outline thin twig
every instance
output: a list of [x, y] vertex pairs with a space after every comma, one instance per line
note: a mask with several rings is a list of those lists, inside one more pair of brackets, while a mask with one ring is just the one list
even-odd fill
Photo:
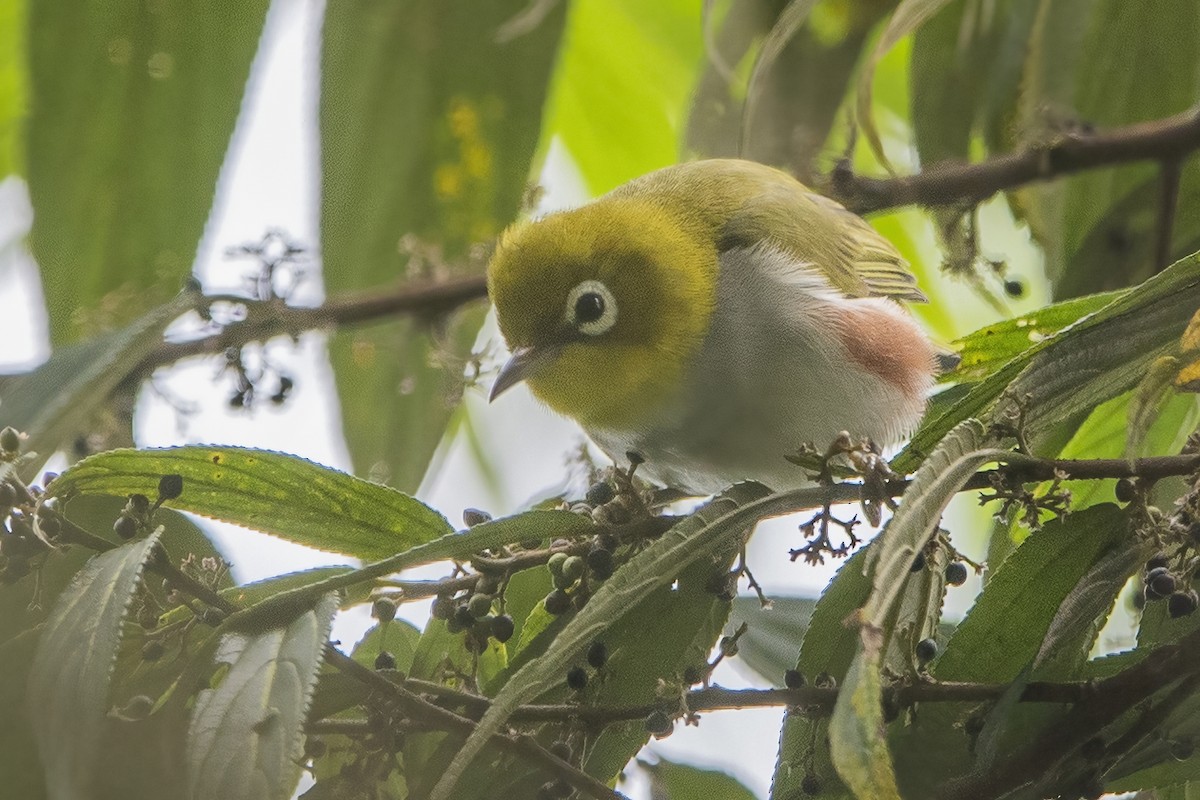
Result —
[[837, 169], [830, 176], [828, 192], [848, 208], [861, 214], [910, 205], [941, 206], [981, 201], [1000, 191], [1097, 168], [1138, 161], [1180, 159], [1200, 148], [1200, 111], [1190, 110], [1167, 118], [1134, 124], [1098, 133], [1068, 133], [1046, 144], [1032, 145], [1021, 151], [995, 157], [976, 164], [938, 164], [913, 175], [885, 179], [860, 176], [845, 168]]
[[[469, 735], [477, 728], [474, 721], [429, 702], [417, 694], [360, 664], [331, 645], [327, 645], [325, 651], [326, 660], [336, 668], [396, 701], [418, 720], [429, 722], [438, 728], [464, 737]], [[549, 752], [530, 736], [496, 733], [491, 736], [492, 743], [537, 765], [553, 777], [564, 781], [586, 796], [604, 800], [627, 800], [624, 796], [598, 780]]]

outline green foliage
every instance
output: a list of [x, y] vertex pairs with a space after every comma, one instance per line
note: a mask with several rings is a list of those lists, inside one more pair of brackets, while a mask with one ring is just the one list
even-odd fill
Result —
[[[1120, 791], [1183, 800], [1200, 786], [1200, 614], [1195, 612], [1200, 489], [1195, 468], [1197, 400], [1175, 388], [1194, 348], [1179, 341], [1200, 303], [1200, 144], [1184, 126], [1200, 85], [1200, 9], [1193, 0], [1140, 4], [1116, 0], [748, 0], [703, 2], [406, 0], [328, 4], [316, 54], [320, 253], [328, 304], [311, 312], [290, 308], [280, 286], [244, 300], [245, 321], [227, 322], [187, 280], [263, 35], [267, 5], [0, 0], [0, 178], [25, 179], [35, 215], [28, 246], [38, 263], [53, 354], [40, 369], [0, 379], [0, 422], [24, 433], [0, 454], [0, 784], [15, 797], [39, 798], [288, 798], [309, 769], [309, 800], [560, 796], [567, 778], [600, 797], [655, 735], [748, 697], [786, 707], [771, 798], [1070, 797]], [[492, 355], [472, 352], [484, 321], [482, 274], [488, 250], [507, 225], [537, 205], [530, 188], [551, 148], [593, 194], [685, 157], [742, 155], [782, 166], [854, 207], [887, 210], [874, 224], [899, 245], [936, 302], [924, 317], [962, 356], [893, 469], [912, 478], [881, 534], [852, 554], [819, 597], [735, 597], [742, 547], [758, 521], [798, 510], [816, 511], [810, 542], [836, 521], [820, 486], [775, 493], [740, 483], [690, 512], [663, 513], [645, 487], [622, 480], [582, 505], [556, 502], [458, 530], [411, 494], [446, 464], [450, 432], [478, 433], [461, 401]], [[157, 366], [214, 352], [258, 393], [269, 369], [242, 360], [243, 345], [338, 323], [328, 345], [352, 476], [284, 453], [217, 445], [131, 450], [133, 397]], [[358, 561], [235, 586], [222, 556], [189, 514], [236, 524]], [[638, 759], [657, 798], [752, 797], [728, 775], [651, 756]], [[336, 613], [363, 610], [382, 594], [397, 604], [431, 598], [429, 622], [380, 621], [355, 644], [329, 641]], [[983, 587], [958, 625], [943, 622], [948, 568], [991, 537]], [[736, 659], [777, 689], [739, 694], [708, 687], [714, 662]], [[1097, 132], [1125, 137], [1157, 130], [1172, 150], [1091, 152]], [[918, 168], [967, 179], [929, 208], [896, 206], [929, 179]], [[945, 509], [954, 495], [984, 485], [996, 523]], [[1003, 262], [1033, 248], [1045, 262], [1012, 264], [1031, 289], [1014, 314], [997, 290], [1020, 294]], [[199, 314], [212, 338], [166, 343], [164, 330]], [[449, 577], [427, 584], [396, 573], [450, 561]], [[1111, 655], [1105, 625], [1137, 631], [1133, 647]], [[847, 479], [892, 494], [891, 475], [865, 469]], [[103, 449], [34, 485], [56, 450], [73, 459]], [[164, 476], [179, 476], [183, 489], [158, 497]]]

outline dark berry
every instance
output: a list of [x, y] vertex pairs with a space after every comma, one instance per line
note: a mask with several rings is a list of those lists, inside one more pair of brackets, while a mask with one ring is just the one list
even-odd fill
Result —
[[736, 638], [732, 636], [723, 636], [719, 643], [719, 650], [724, 657], [731, 658], [736, 657], [739, 651], [739, 647]]
[[922, 640], [916, 645], [915, 652], [918, 662], [923, 665], [928, 663], [936, 657], [938, 652], [938, 646], [935, 640], [931, 638]]
[[806, 686], [806, 680], [802, 672], [797, 669], [790, 669], [785, 671], [784, 676], [784, 682], [786, 687], [790, 689], [798, 689]]
[[460, 604], [455, 608], [454, 618], [464, 630], [474, 626], [475, 618], [467, 604]]
[[131, 517], [123, 515], [116, 520], [113, 526], [114, 532], [121, 538], [127, 540], [132, 538], [136, 535], [138, 527], [136, 521]]
[[503, 614], [492, 619], [491, 624], [491, 636], [499, 642], [503, 643], [509, 641], [515, 633], [515, 626], [513, 618], [507, 614]]
[[469, 527], [474, 527], [492, 520], [492, 515], [479, 509], [471, 508], [466, 508], [462, 513], [463, 523]]
[[150, 640], [145, 643], [142, 648], [142, 660], [152, 662], [159, 660], [165, 653], [166, 649], [163, 643], [157, 640]]
[[128, 508], [137, 514], [144, 514], [148, 512], [150, 508], [150, 501], [144, 494], [133, 494], [128, 497]]
[[926, 559], [923, 552], [918, 552], [911, 565], [910, 572], [914, 573], [919, 572], [924, 569], [926, 563]]
[[446, 620], [450, 619], [454, 614], [456, 607], [456, 603], [450, 597], [440, 596], [432, 603], [431, 614], [435, 619]]
[[1115, 486], [1115, 496], [1118, 501], [1122, 503], [1129, 503], [1134, 501], [1138, 495], [1136, 482], [1130, 478], [1123, 478], [1118, 480]]
[[606, 644], [600, 640], [593, 642], [588, 651], [586, 657], [587, 662], [595, 669], [600, 669], [604, 667], [608, 659], [608, 649]]
[[573, 751], [569, 743], [566, 740], [560, 739], [552, 743], [548, 749], [554, 755], [561, 760], [569, 762], [573, 756]]
[[804, 776], [801, 785], [801, 791], [808, 796], [816, 796], [820, 794], [822, 789], [822, 784], [815, 774], [809, 773]]
[[603, 505], [609, 502], [614, 498], [615, 494], [612, 486], [607, 482], [602, 481], [595, 484], [590, 487], [585, 495], [585, 499], [587, 503], [593, 506], [598, 506]]
[[0, 432], [0, 450], [10, 453], [14, 453], [19, 452], [21, 440], [20, 434], [17, 430], [10, 426], [5, 426]]
[[377, 670], [392, 670], [396, 669], [396, 661], [394, 655], [388, 651], [380, 651], [374, 661], [374, 668]]
[[567, 593], [560, 589], [555, 589], [546, 596], [544, 600], [544, 605], [548, 613], [557, 616], [562, 614], [569, 610], [571, 598]]
[[1192, 592], [1181, 592], [1172, 593], [1169, 597], [1168, 602], [1168, 609], [1169, 613], [1172, 618], [1177, 618], [1190, 615], [1197, 610], [1197, 596]]
[[685, 684], [689, 686], [700, 683], [703, 679], [703, 673], [701, 669], [693, 664], [685, 667], [682, 674], [682, 678]]
[[612, 551], [596, 546], [589, 551], [587, 558], [587, 564], [597, 579], [605, 580], [613, 574], [615, 567], [615, 561]]
[[481, 574], [475, 584], [475, 591], [480, 594], [489, 595], [495, 595], [498, 591], [500, 587], [500, 580], [495, 576], [488, 574]]
[[567, 684], [569, 688], [575, 691], [582, 691], [586, 686], [588, 682], [588, 673], [583, 667], [577, 665], [568, 670], [566, 677]]
[[446, 621], [446, 627], [448, 632], [452, 634], [457, 634], [462, 632], [467, 629], [467, 626], [461, 623], [456, 612], [450, 616]]
[[659, 709], [650, 713], [645, 719], [644, 726], [647, 731], [653, 735], [658, 736], [664, 736], [671, 732], [673, 728], [672, 722], [669, 716], [664, 712]]
[[1004, 290], [1011, 298], [1019, 298], [1023, 296], [1025, 292], [1025, 286], [1023, 282], [1013, 279], [1004, 281]]
[[162, 476], [159, 481], [158, 488], [158, 495], [161, 500], [172, 500], [177, 498], [182, 494], [184, 481], [182, 476], [178, 474], [168, 474]]
[[947, 565], [945, 572], [945, 579], [947, 584], [951, 586], [960, 586], [966, 582], [968, 575], [968, 570], [966, 565], [962, 562], [955, 561]]
[[1169, 750], [1171, 755], [1175, 760], [1182, 761], [1191, 758], [1195, 751], [1195, 747], [1192, 740], [1188, 738], [1172, 740], [1169, 744]]
[[396, 617], [397, 606], [394, 600], [388, 597], [377, 597], [372, 605], [372, 615], [382, 623], [386, 623], [391, 621]]
[[1158, 569], [1165, 569], [1169, 566], [1170, 560], [1169, 556], [1163, 552], [1158, 552], [1147, 561], [1145, 569], [1148, 572]]
[[1176, 589], [1176, 577], [1166, 569], [1161, 567], [1153, 570], [1146, 575], [1147, 599], [1162, 599], [1171, 595]]

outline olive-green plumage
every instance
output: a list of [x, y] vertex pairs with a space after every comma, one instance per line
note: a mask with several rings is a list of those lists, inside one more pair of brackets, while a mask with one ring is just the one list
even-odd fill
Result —
[[933, 369], [933, 350], [920, 330], [893, 300], [924, 300], [897, 250], [863, 220], [775, 169], [740, 160], [709, 160], [670, 167], [629, 182], [588, 205], [516, 226], [505, 234], [488, 270], [489, 289], [502, 333], [515, 354], [497, 382], [494, 395], [521, 379], [550, 407], [577, 420], [615, 458], [634, 448], [648, 458], [648, 475], [706, 491], [734, 479], [787, 480], [782, 454], [843, 429], [891, 441], [911, 428], [919, 416]]

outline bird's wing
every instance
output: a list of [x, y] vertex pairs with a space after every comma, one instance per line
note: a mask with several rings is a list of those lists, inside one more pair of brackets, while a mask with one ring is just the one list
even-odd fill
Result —
[[928, 300], [919, 289], [907, 263], [891, 243], [862, 219], [834, 201], [812, 192], [796, 182], [773, 181], [760, 184], [761, 190], [746, 200], [723, 226], [718, 240], [721, 251], [769, 242], [803, 263], [818, 268], [833, 287], [850, 297], [882, 296], [900, 300], [923, 302]]

